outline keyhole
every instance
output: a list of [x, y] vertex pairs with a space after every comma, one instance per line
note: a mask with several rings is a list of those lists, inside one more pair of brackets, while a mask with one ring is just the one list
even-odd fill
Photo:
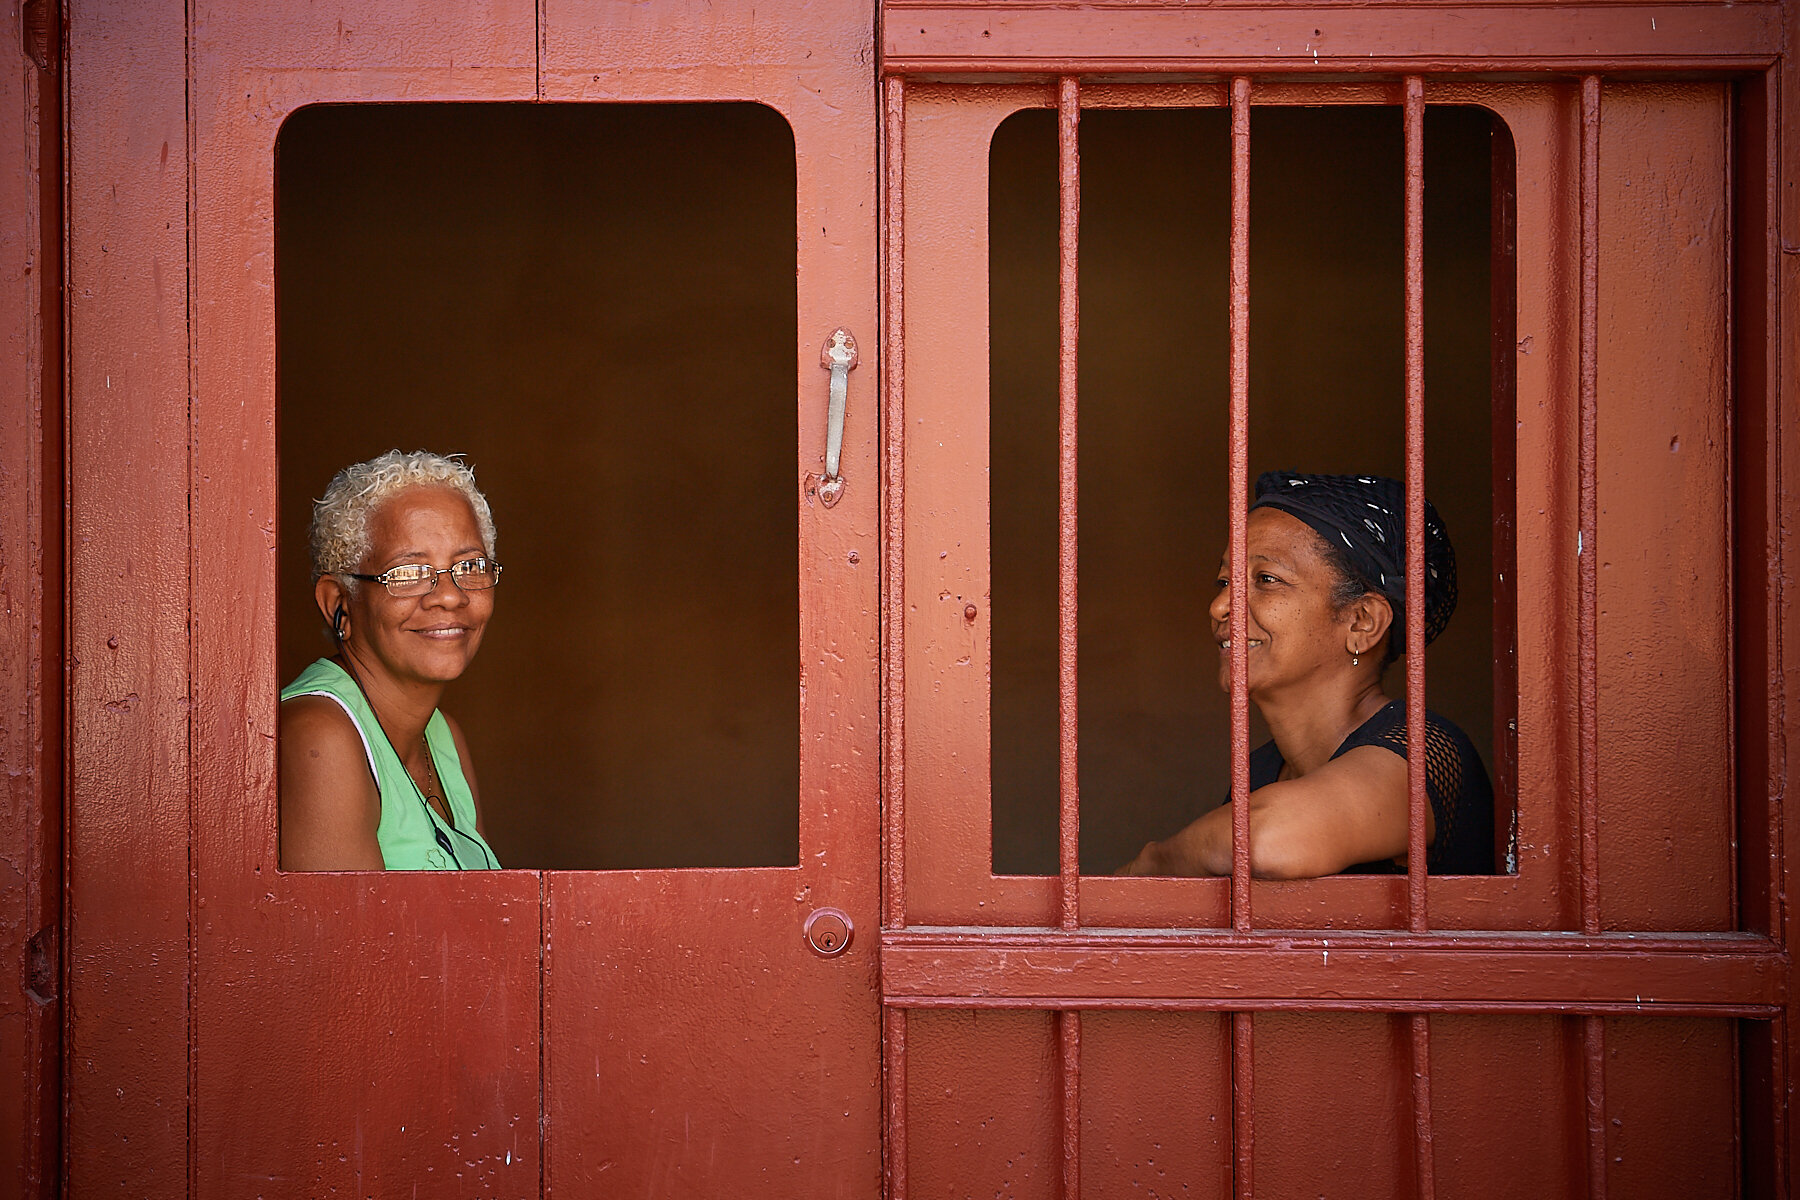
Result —
[[836, 957], [847, 950], [853, 937], [853, 927], [847, 914], [835, 908], [822, 908], [811, 913], [805, 923], [804, 936], [809, 948], [821, 957]]

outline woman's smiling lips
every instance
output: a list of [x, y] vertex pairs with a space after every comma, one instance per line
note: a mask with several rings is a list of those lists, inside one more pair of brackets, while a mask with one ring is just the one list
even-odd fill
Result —
[[471, 631], [467, 625], [455, 624], [412, 629], [412, 632], [437, 640], [446, 640], [466, 635]]
[[[1219, 646], [1221, 650], [1227, 650], [1231, 648], [1232, 640], [1228, 637], [1219, 640]], [[1248, 648], [1257, 648], [1264, 644], [1262, 640], [1252, 638], [1247, 640], [1247, 644]]]

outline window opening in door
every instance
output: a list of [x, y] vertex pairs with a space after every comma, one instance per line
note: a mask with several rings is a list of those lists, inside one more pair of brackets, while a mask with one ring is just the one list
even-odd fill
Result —
[[[1229, 698], [1217, 686], [1217, 656], [1205, 612], [1226, 538], [1230, 112], [1202, 109], [1088, 109], [1081, 113], [1079, 606], [1081, 869], [1103, 875], [1223, 800], [1230, 779]], [[1403, 148], [1401, 109], [1392, 106], [1255, 107], [1251, 197], [1251, 468], [1404, 475]], [[990, 204], [993, 655], [993, 869], [998, 875], [1058, 872], [1057, 584], [1057, 114], [1025, 109], [1002, 123], [992, 139]], [[1511, 387], [1495, 373], [1493, 281], [1510, 306], [1510, 260], [1497, 253], [1496, 222], [1511, 188], [1506, 127], [1484, 108], [1428, 107], [1425, 193], [1427, 488], [1455, 539], [1462, 585], [1456, 618], [1428, 655], [1430, 706], [1467, 730], [1496, 783], [1501, 866], [1512, 807], [1509, 774], [1495, 770], [1517, 700], [1495, 701], [1495, 659], [1511, 646], [1511, 608], [1494, 600], [1510, 546], [1493, 535], [1511, 502], [1509, 465], [1497, 458], [1491, 429], [1510, 427]], [[1390, 696], [1404, 696], [1404, 671], [1396, 664], [1385, 677]]]
[[303, 109], [287, 121], [277, 145], [276, 211], [280, 480], [279, 660], [283, 683], [332, 647], [311, 598], [306, 541], [311, 502], [338, 468], [393, 448], [465, 452], [493, 506], [505, 579], [481, 653], [443, 702], [465, 729], [479, 777], [487, 838], [508, 868], [776, 867], [798, 863], [798, 622], [796, 444], [795, 154], [791, 128], [772, 108], [746, 103], [642, 105], [345, 105]]

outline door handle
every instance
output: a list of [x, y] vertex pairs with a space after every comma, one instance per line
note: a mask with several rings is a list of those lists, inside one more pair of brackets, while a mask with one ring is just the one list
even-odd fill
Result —
[[825, 472], [817, 493], [826, 508], [834, 506], [842, 494], [844, 483], [840, 470], [844, 420], [847, 402], [847, 375], [858, 365], [859, 357], [855, 338], [846, 328], [838, 327], [829, 336], [821, 351], [820, 366], [829, 371], [829, 394], [827, 440]]

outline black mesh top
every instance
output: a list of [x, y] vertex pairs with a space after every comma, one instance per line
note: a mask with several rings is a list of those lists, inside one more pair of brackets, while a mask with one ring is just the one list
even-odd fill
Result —
[[[1492, 874], [1493, 865], [1493, 794], [1489, 778], [1477, 751], [1460, 728], [1440, 715], [1427, 712], [1427, 794], [1435, 818], [1435, 838], [1427, 853], [1427, 869], [1430, 874]], [[1350, 734], [1332, 755], [1334, 759], [1361, 745], [1383, 746], [1405, 759], [1407, 744], [1405, 701], [1393, 700]], [[1253, 750], [1250, 760], [1250, 783], [1253, 791], [1276, 781], [1285, 761], [1273, 740]], [[1390, 858], [1348, 867], [1344, 873], [1403, 873], [1403, 869]]]

